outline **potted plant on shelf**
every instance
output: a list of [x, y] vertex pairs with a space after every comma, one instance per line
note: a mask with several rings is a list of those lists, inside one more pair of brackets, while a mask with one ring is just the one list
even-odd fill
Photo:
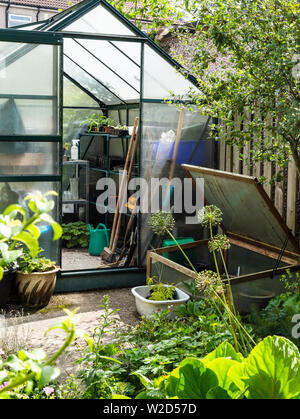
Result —
[[124, 136], [128, 135], [129, 132], [128, 127], [129, 126], [119, 124], [118, 125], [114, 127], [115, 131], [115, 134], [120, 136]]
[[180, 305], [188, 301], [191, 298], [186, 293], [172, 285], [163, 284], [161, 281], [157, 281], [153, 278], [147, 278], [147, 285], [134, 287], [131, 291], [135, 298], [136, 307], [139, 314], [146, 317], [153, 315], [153, 313], [161, 311], [170, 310], [169, 318], [173, 318], [176, 314], [175, 309]]
[[16, 283], [19, 297], [23, 306], [33, 308], [39, 308], [48, 305], [53, 293], [56, 283], [56, 276], [60, 268], [56, 266], [56, 263], [45, 257], [39, 257], [39, 255], [43, 249], [39, 249], [38, 256], [32, 256], [29, 251], [25, 251], [20, 261], [16, 277]]
[[63, 159], [64, 161], [68, 161], [70, 158], [70, 156], [66, 153], [70, 150], [71, 144], [70, 142], [66, 142], [66, 144], [65, 142], [63, 146], [64, 150], [64, 154]]
[[107, 118], [103, 120], [104, 129], [106, 133], [108, 133], [113, 134], [115, 129], [114, 127], [115, 123], [115, 121], [114, 120], [110, 118]]
[[89, 118], [81, 123], [80, 126], [82, 126], [86, 125], [87, 127], [87, 131], [88, 133], [93, 132], [100, 132], [105, 124], [106, 118], [104, 115], [98, 114], [100, 115], [92, 114]]
[[[17, 262], [22, 256], [25, 247], [33, 257], [37, 256], [39, 249], [39, 241], [40, 231], [37, 224], [43, 222], [50, 224], [53, 230], [53, 240], [60, 239], [62, 232], [62, 228], [48, 213], [53, 210], [55, 204], [53, 200], [48, 198], [49, 195], [58, 195], [53, 190], [43, 195], [38, 191], [35, 193], [29, 194], [24, 201], [29, 204], [27, 210], [20, 205], [16, 204], [12, 204], [7, 207], [0, 216], [0, 306], [6, 305], [15, 280]], [[31, 216], [28, 219], [26, 214], [30, 211]]]

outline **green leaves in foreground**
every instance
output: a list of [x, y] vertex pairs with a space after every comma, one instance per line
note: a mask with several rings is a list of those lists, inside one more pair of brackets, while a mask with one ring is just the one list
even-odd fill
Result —
[[0, 399], [4, 399], [27, 398], [32, 392], [34, 388], [42, 389], [43, 387], [57, 379], [61, 371], [55, 365], [56, 360], [74, 340], [76, 336], [75, 325], [73, 319], [77, 310], [73, 312], [64, 309], [68, 317], [61, 322], [49, 328], [47, 332], [56, 329], [61, 329], [66, 333], [65, 341], [55, 354], [51, 358], [47, 358], [47, 356], [43, 349], [34, 349], [31, 351], [20, 350], [17, 355], [12, 354], [7, 357], [5, 361], [0, 360]]
[[[33, 257], [37, 256], [39, 251], [39, 245], [38, 240], [40, 233], [37, 223], [43, 222], [48, 224], [52, 227], [53, 233], [53, 240], [59, 239], [62, 234], [62, 228], [52, 217], [49, 212], [53, 210], [55, 204], [54, 200], [47, 198], [52, 195], [58, 196], [55, 191], [50, 191], [43, 195], [39, 192], [27, 196], [23, 201], [28, 202], [28, 207], [27, 211], [22, 206], [15, 204], [9, 205], [0, 216], [0, 239], [1, 243], [0, 252], [0, 280], [2, 279], [3, 271], [10, 268], [23, 253], [21, 245], [25, 246]], [[27, 220], [26, 213], [31, 211], [31, 216]]]
[[[251, 352], [247, 358], [243, 358], [227, 341], [223, 343], [203, 359], [187, 358], [174, 370], [168, 376], [162, 377], [156, 381], [166, 398], [193, 399], [237, 399], [241, 398], [256, 399], [285, 399], [300, 398], [300, 353], [296, 346], [286, 338], [275, 336], [269, 336], [257, 345]], [[143, 398], [149, 398], [146, 389], [143, 393]]]

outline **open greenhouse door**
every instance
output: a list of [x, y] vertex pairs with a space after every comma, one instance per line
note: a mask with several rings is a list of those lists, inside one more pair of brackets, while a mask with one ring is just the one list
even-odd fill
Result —
[[[53, 190], [59, 194], [55, 199], [56, 204], [52, 214], [55, 219], [60, 222], [61, 213], [62, 147], [62, 97], [62, 37], [55, 33], [47, 33], [1, 29], [0, 34], [0, 214], [9, 204], [18, 203], [24, 206], [24, 199], [28, 193], [39, 191], [43, 193]], [[60, 264], [60, 255], [59, 242], [52, 242], [52, 229], [46, 225], [39, 224], [40, 234], [40, 247], [44, 250], [43, 254]]]

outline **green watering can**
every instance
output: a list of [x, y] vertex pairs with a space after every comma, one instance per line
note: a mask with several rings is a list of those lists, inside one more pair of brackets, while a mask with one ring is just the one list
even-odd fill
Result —
[[103, 250], [104, 248], [109, 246], [110, 238], [110, 230], [108, 230], [104, 224], [99, 223], [97, 227], [94, 229], [92, 229], [91, 225], [87, 226], [89, 227], [90, 235], [89, 248], [88, 250], [90, 255], [95, 256], [99, 256]]

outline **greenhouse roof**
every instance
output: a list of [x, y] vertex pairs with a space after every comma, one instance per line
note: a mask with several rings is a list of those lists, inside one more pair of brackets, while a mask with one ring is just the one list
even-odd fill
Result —
[[185, 73], [181, 65], [175, 61], [146, 35], [105, 0], [85, 0], [45, 21], [37, 23], [16, 27], [19, 30], [30, 30], [61, 33], [64, 38], [64, 75], [79, 87], [88, 92], [104, 106], [119, 105], [127, 105], [131, 103], [137, 103], [141, 100], [145, 101], [171, 99], [175, 96], [181, 99], [188, 99], [190, 90], [196, 90], [196, 79], [192, 76]]

